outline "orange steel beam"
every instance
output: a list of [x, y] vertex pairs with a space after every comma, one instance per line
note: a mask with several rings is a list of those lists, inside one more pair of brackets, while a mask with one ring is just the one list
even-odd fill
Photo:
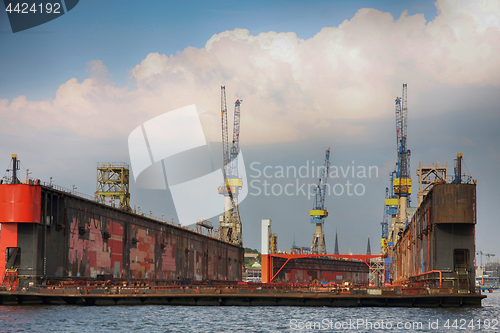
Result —
[[439, 273], [440, 289], [442, 286], [442, 272], [438, 270], [432, 270], [430, 271], [429, 271], [415, 275], [409, 276], [411, 277], [415, 277], [428, 274], [431, 273]]
[[291, 259], [307, 258], [318, 257], [331, 257], [335, 258], [354, 259], [361, 260], [365, 262], [369, 266], [365, 259], [384, 257], [383, 255], [342, 255], [320, 254], [273, 254], [269, 256], [269, 264], [272, 269], [272, 257], [286, 258], [286, 261], [277, 272], [270, 280], [271, 283], [274, 279], [284, 267]]
[[373, 272], [375, 274], [380, 278], [382, 282], [384, 281], [382, 276], [378, 275], [375, 270], [371, 267], [365, 259], [363, 259], [363, 263], [364, 261], [366, 265], [367, 263], [367, 265]]
[[329, 257], [338, 258], [351, 259], [364, 260], [368, 259], [384, 257], [384, 255], [344, 255], [324, 254], [273, 254], [268, 256], [273, 257], [288, 258], [293, 259], [302, 258], [323, 257]]
[[[286, 261], [277, 272], [271, 279], [269, 282], [272, 282], [273, 280], [279, 273], [290, 260], [294, 258], [288, 258]], [[271, 266], [272, 264], [272, 259], [271, 261]]]

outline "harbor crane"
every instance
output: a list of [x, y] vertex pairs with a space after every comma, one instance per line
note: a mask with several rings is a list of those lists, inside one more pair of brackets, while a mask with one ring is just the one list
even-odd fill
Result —
[[394, 189], [392, 185], [395, 178], [397, 178], [397, 171], [393, 171], [390, 175], [392, 176], [390, 180], [391, 186], [386, 188], [385, 200], [384, 205], [383, 219], [381, 223], [382, 229], [381, 246], [382, 250], [381, 253], [385, 255], [387, 252], [388, 242], [393, 239], [389, 237], [389, 226], [393, 218], [397, 214], [398, 198], [394, 193]]
[[477, 252], [475, 252], [477, 253], [475, 254], [480, 256], [480, 268], [483, 269], [483, 263], [482, 259], [484, 255], [486, 257], [488, 258], [487, 260], [488, 262], [489, 258], [495, 256], [495, 254], [488, 253], [481, 251]]
[[398, 205], [395, 225], [393, 231], [393, 238], [395, 242], [399, 237], [400, 232], [405, 228], [406, 222], [408, 215], [407, 209], [410, 203], [410, 199], [412, 182], [410, 174], [410, 151], [407, 147], [407, 85], [405, 82], [403, 85], [402, 98], [396, 97], [395, 104], [397, 143], [398, 158], [397, 167], [397, 177], [393, 179], [393, 188], [398, 200]]
[[225, 196], [225, 209], [224, 214], [219, 217], [219, 234], [222, 240], [241, 246], [242, 244], [242, 228], [238, 206], [238, 193], [242, 186], [242, 180], [238, 175], [238, 155], [240, 151], [239, 145], [240, 123], [240, 107], [241, 101], [237, 100], [235, 103], [232, 146], [229, 149], [229, 142], [226, 99], [225, 86], [221, 86], [221, 109], [222, 133], [223, 169], [224, 186], [218, 186], [218, 193]]
[[326, 184], [327, 184], [329, 168], [330, 164], [329, 160], [330, 152], [330, 147], [326, 151], [324, 165], [321, 177], [316, 188], [315, 199], [315, 203], [313, 209], [314, 210], [310, 210], [311, 222], [316, 224], [316, 232], [313, 236], [313, 239], [311, 249], [311, 254], [326, 254], [326, 247], [324, 234], [323, 229], [323, 219], [327, 217], [328, 213], [324, 206], [325, 199], [326, 193]]

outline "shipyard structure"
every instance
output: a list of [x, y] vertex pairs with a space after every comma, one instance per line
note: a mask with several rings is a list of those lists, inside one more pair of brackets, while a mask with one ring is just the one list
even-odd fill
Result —
[[[231, 281], [241, 280], [243, 259], [243, 248], [232, 243], [221, 240], [207, 232], [199, 232], [132, 212], [128, 207], [128, 195], [124, 192], [110, 193], [114, 197], [121, 198], [119, 208], [80, 196], [73, 191], [63, 189], [52, 184], [43, 184], [38, 180], [30, 180], [24, 184], [19, 181], [15, 173], [9, 184], [0, 184], [0, 283], [9, 287], [13, 283], [23, 286], [47, 284], [51, 281], [96, 279], [117, 280], [144, 280], [169, 282], [214, 280]], [[128, 166], [104, 163], [99, 167], [121, 177], [111, 177], [123, 183], [123, 177], [128, 175]], [[17, 158], [14, 154], [13, 163], [15, 169]]]
[[476, 185], [459, 183], [435, 184], [424, 198], [396, 243], [393, 250], [394, 262], [394, 278], [396, 282], [430, 283], [435, 286], [453, 289], [457, 292], [471, 293], [475, 291], [475, 236], [476, 212]]
[[238, 205], [238, 195], [243, 185], [238, 169], [241, 99], [235, 102], [232, 141], [230, 145], [225, 87], [221, 87], [221, 108], [224, 182], [216, 189], [225, 199], [224, 213], [220, 216], [218, 229], [214, 232], [210, 220], [201, 220], [196, 223], [196, 231], [165, 220], [135, 212], [131, 209], [128, 187], [129, 169], [125, 163], [98, 163], [96, 197], [89, 197], [70, 190], [29, 178], [22, 182], [18, 179], [19, 162], [16, 155], [12, 155], [11, 175], [0, 182], [0, 304], [42, 303], [47, 304], [124, 304], [287, 306], [376, 306], [443, 307], [480, 306], [483, 296], [475, 288], [476, 181], [462, 173], [462, 154], [457, 155], [453, 177], [448, 177], [445, 163], [420, 163], [418, 169], [418, 207], [411, 207], [410, 151], [407, 144], [407, 85], [403, 84], [402, 98], [396, 98], [396, 126], [398, 158], [395, 171], [391, 173], [391, 186], [386, 189], [380, 255], [372, 255], [369, 240], [366, 255], [339, 254], [336, 237], [334, 254], [327, 254], [323, 224], [328, 215], [325, 202], [330, 154], [330, 147], [325, 152], [324, 166], [316, 190], [310, 222], [315, 228], [311, 248], [296, 248], [294, 243], [290, 252], [277, 251], [277, 235], [271, 233], [271, 219], [261, 219], [261, 282], [242, 282], [244, 257], [242, 226]]
[[375, 276], [377, 281], [382, 281], [387, 285], [408, 285], [427, 288], [432, 287], [441, 288], [456, 293], [475, 293], [475, 236], [476, 214], [476, 180], [462, 172], [463, 154], [456, 154], [453, 177], [448, 176], [447, 164], [442, 162], [433, 162], [419, 163], [416, 173], [418, 177], [418, 207], [410, 207], [411, 199], [410, 152], [408, 148], [407, 125], [408, 118], [407, 101], [407, 85], [403, 84], [402, 97], [397, 97], [395, 103], [397, 146], [398, 157], [395, 170], [391, 174], [391, 186], [387, 188], [382, 227], [381, 251], [385, 258]]

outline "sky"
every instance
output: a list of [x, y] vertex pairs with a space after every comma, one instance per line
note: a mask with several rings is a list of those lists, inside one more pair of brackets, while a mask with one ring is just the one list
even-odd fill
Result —
[[[209, 163], [221, 168], [220, 85], [226, 88], [230, 124], [235, 99], [242, 99], [240, 148], [244, 154], [248, 194], [240, 205], [244, 246], [260, 249], [260, 220], [270, 218], [281, 250], [289, 249], [294, 239], [297, 246], [310, 246], [315, 229], [308, 216], [314, 201], [307, 189], [318, 181], [312, 169], [323, 164], [326, 149], [331, 147], [331, 168], [338, 171], [327, 180], [333, 190], [324, 202], [329, 213], [324, 226], [328, 252], [333, 252], [335, 231], [338, 235], [340, 252], [365, 253], [368, 235], [373, 253], [379, 247], [385, 190], [397, 158], [394, 101], [401, 94], [403, 82], [408, 84], [408, 145], [411, 151], [410, 169], [413, 180], [412, 206], [416, 206], [417, 181], [416, 172], [419, 162], [447, 162], [450, 175], [457, 152], [464, 154], [465, 169], [477, 182], [477, 250], [500, 255], [500, 225], [496, 206], [500, 196], [500, 89], [500, 3], [496, 1], [199, 1], [83, 1], [61, 17], [32, 29], [12, 34], [6, 13], [0, 11], [0, 154], [8, 170], [11, 154], [17, 153], [23, 165], [22, 174], [29, 168], [32, 177], [47, 181], [52, 177], [58, 185], [92, 195], [96, 189], [96, 166], [98, 162], [130, 162], [128, 140], [130, 133], [149, 120], [179, 108], [195, 104], [209, 151], [174, 156], [168, 161], [201, 176]], [[140, 188], [133, 180], [130, 186], [132, 206], [144, 212], [178, 221], [170, 190]], [[310, 174], [284, 174], [279, 171], [302, 168]]]

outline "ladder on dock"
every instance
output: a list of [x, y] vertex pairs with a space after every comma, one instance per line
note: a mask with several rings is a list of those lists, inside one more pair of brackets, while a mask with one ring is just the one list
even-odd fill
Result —
[[5, 270], [5, 274], [1, 285], [0, 286], [1, 287], [5, 287], [7, 291], [8, 290], [12, 290], [13, 288], [17, 287], [18, 269], [17, 268], [13, 269], [7, 269]]

